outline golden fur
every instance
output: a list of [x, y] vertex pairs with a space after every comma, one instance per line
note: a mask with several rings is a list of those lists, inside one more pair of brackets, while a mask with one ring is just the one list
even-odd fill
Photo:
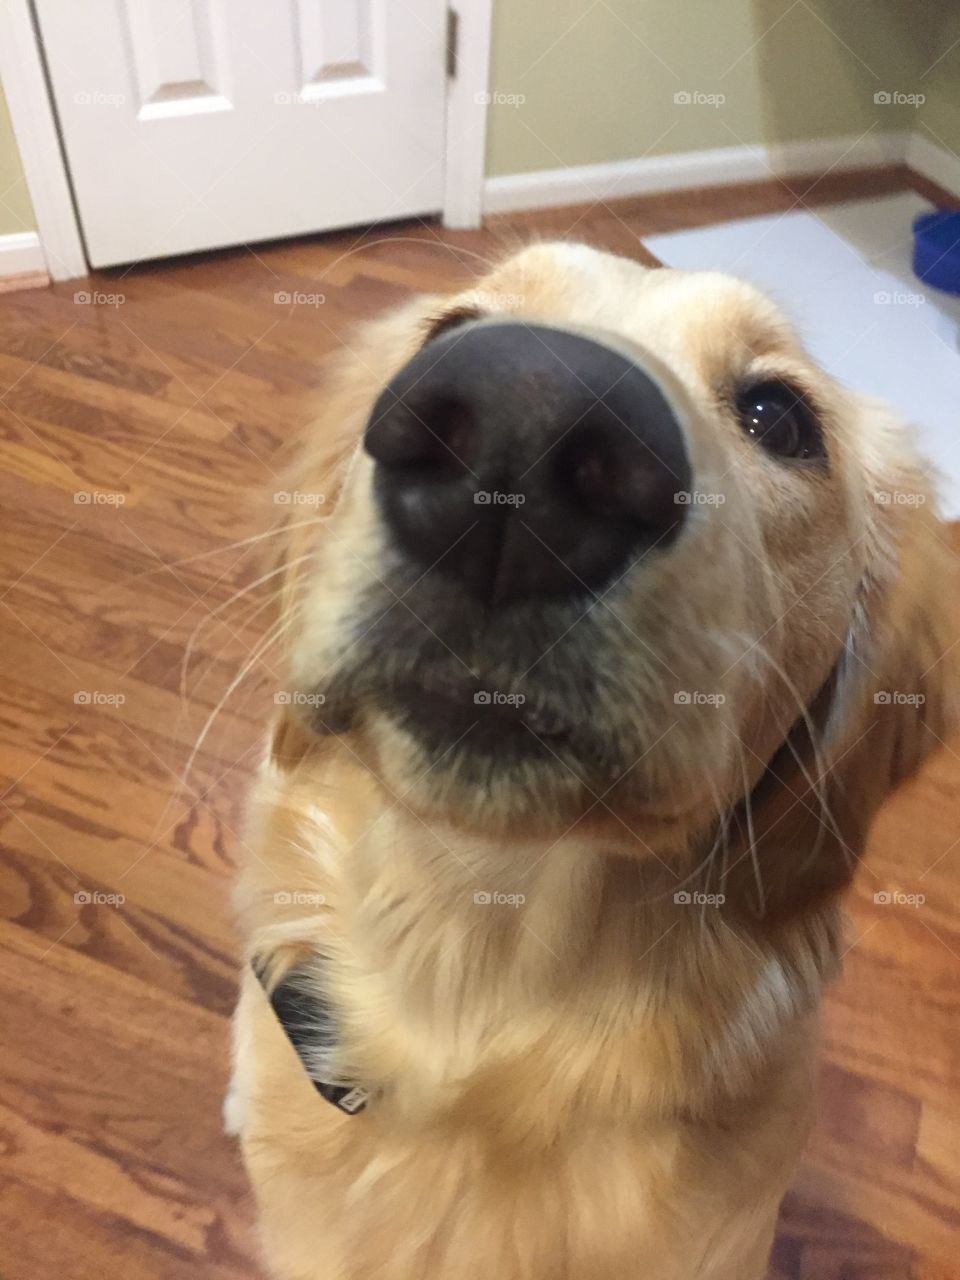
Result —
[[[838, 893], [849, 880], [877, 805], [942, 737], [951, 718], [950, 570], [925, 469], [888, 409], [843, 390], [814, 365], [774, 305], [746, 285], [718, 275], [657, 271], [577, 245], [538, 244], [519, 252], [458, 298], [422, 298], [356, 334], [290, 487], [340, 498], [325, 520], [289, 520], [283, 610], [289, 629], [289, 687], [317, 708], [312, 720], [284, 707], [252, 806], [249, 858], [237, 894], [249, 956], [266, 965], [273, 984], [297, 965], [337, 1011], [337, 1071], [383, 1091], [362, 1115], [347, 1117], [319, 1098], [248, 966], [237, 1015], [235, 1075], [228, 1107], [258, 1199], [267, 1265], [278, 1280], [693, 1280], [761, 1280], [779, 1206], [810, 1124], [818, 997], [840, 954]], [[578, 709], [610, 750], [596, 764], [546, 758], [478, 777], [452, 751], [439, 762], [379, 707], [376, 688], [415, 653], [425, 590], [398, 570], [371, 496], [372, 462], [355, 446], [382, 383], [416, 351], [438, 316], [460, 308], [510, 314], [586, 333], [654, 366], [683, 418], [699, 486], [724, 494], [724, 505], [694, 512], [671, 553], [630, 571], [566, 637], [556, 625], [548, 663], [586, 663], [597, 674], [591, 707]], [[816, 404], [830, 456], [826, 474], [786, 468], [745, 437], [729, 410], [730, 388], [746, 375], [786, 377]], [[508, 681], [504, 653], [481, 635], [465, 659]], [[677, 689], [722, 692], [712, 705], [676, 703]], [[725, 895], [722, 908], [675, 901], [682, 891]], [[477, 892], [523, 896], [523, 905], [477, 904]]]

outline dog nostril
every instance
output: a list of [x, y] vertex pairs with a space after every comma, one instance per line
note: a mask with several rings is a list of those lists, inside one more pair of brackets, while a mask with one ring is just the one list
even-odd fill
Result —
[[375, 460], [388, 468], [407, 468], [433, 472], [458, 472], [468, 468], [467, 456], [472, 447], [475, 432], [472, 416], [467, 406], [452, 398], [439, 398], [421, 404], [398, 399], [369, 424], [365, 438], [366, 448]]
[[587, 511], [599, 515], [620, 514], [622, 478], [618, 461], [607, 443], [582, 434], [567, 445], [558, 461], [557, 467], [559, 486], [566, 487], [573, 498]]
[[648, 528], [663, 528], [679, 520], [668, 469], [651, 448], [626, 427], [614, 426], [586, 427], [567, 443], [558, 460], [558, 483], [587, 514], [606, 519], [622, 517]]
[[434, 414], [435, 423], [433, 429], [445, 447], [445, 451], [451, 462], [459, 463], [461, 467], [466, 467], [468, 455], [472, 450], [476, 433], [473, 417], [468, 407], [456, 401], [452, 400], [443, 404]]

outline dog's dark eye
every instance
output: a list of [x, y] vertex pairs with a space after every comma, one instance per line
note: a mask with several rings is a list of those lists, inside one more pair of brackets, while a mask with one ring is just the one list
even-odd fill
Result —
[[766, 451], [780, 458], [803, 460], [824, 457], [823, 440], [815, 415], [802, 396], [787, 384], [777, 381], [768, 381], [748, 386], [737, 397], [737, 412], [742, 426]]

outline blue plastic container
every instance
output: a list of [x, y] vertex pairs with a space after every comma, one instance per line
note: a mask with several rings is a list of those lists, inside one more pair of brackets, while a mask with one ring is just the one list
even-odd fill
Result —
[[942, 209], [921, 215], [913, 222], [914, 244], [913, 269], [918, 278], [927, 284], [949, 293], [960, 295], [960, 210]]

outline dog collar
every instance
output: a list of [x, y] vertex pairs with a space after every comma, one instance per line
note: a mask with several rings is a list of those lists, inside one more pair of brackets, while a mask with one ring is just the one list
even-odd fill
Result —
[[358, 1083], [338, 1084], [324, 1078], [323, 1064], [337, 1044], [336, 1024], [331, 1008], [313, 993], [314, 983], [307, 989], [305, 972], [293, 970], [271, 991], [267, 983], [265, 969], [253, 963], [252, 967], [266, 994], [277, 1018], [313, 1085], [322, 1098], [346, 1114], [353, 1116], [364, 1110], [370, 1100], [376, 1097], [376, 1091]]

